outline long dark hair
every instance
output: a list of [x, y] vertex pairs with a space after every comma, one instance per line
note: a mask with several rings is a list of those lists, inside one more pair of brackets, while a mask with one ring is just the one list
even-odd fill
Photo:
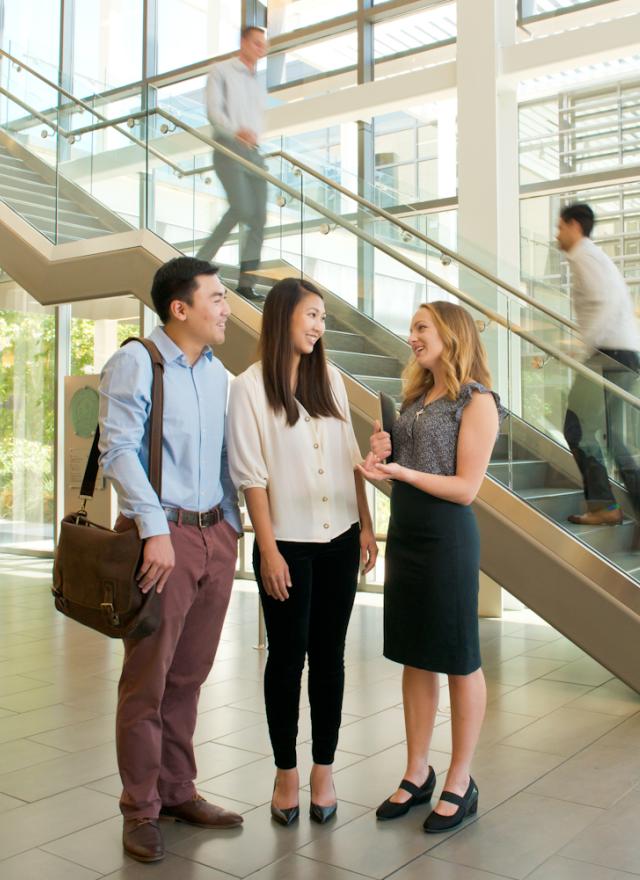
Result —
[[309, 294], [314, 294], [323, 299], [322, 294], [312, 283], [294, 278], [287, 278], [277, 282], [267, 296], [264, 307], [259, 351], [267, 400], [275, 412], [285, 411], [288, 426], [296, 425], [300, 415], [296, 402], [296, 398], [312, 417], [334, 417], [344, 420], [344, 416], [339, 410], [331, 388], [322, 338], [318, 339], [311, 354], [301, 354], [295, 395], [291, 389], [291, 368], [294, 356], [294, 351], [291, 339], [291, 323], [293, 312], [300, 301]]

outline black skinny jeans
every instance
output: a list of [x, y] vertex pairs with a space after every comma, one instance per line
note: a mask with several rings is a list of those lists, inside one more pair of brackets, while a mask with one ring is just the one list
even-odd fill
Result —
[[306, 655], [309, 663], [308, 686], [312, 727], [312, 751], [314, 764], [332, 764], [338, 740], [344, 687], [344, 651], [346, 635], [357, 586], [359, 562], [359, 524], [354, 524], [349, 530], [327, 543], [277, 542], [278, 549], [288, 564], [292, 583], [287, 600], [283, 602], [266, 595], [260, 574], [260, 552], [256, 541], [253, 553], [253, 564], [264, 612], [268, 641], [268, 657], [265, 670], [264, 687], [267, 720], [276, 766], [280, 769], [295, 769], [301, 680]]

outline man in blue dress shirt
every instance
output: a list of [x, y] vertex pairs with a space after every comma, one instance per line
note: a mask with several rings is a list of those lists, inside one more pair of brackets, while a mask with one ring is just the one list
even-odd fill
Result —
[[210, 348], [223, 342], [230, 309], [216, 268], [208, 262], [181, 256], [162, 266], [155, 275], [151, 295], [162, 324], [149, 335], [164, 359], [164, 389], [162, 495], [159, 499], [147, 477], [149, 417], [151, 404], [152, 365], [145, 347], [133, 342], [118, 350], [105, 365], [100, 382], [101, 464], [117, 491], [121, 515], [115, 528], [136, 528], [144, 542], [143, 561], [138, 576], [140, 588], [145, 593], [155, 584], [162, 607], [162, 624], [154, 634], [138, 640], [125, 640], [125, 656], [120, 684], [116, 723], [117, 754], [123, 789], [120, 805], [124, 818], [123, 844], [126, 852], [141, 862], [161, 860], [164, 850], [158, 819], [165, 816], [203, 827], [234, 827], [242, 823], [242, 817], [209, 803], [197, 794], [194, 784], [196, 769], [192, 739], [196, 721], [199, 690], [211, 670], [230, 596], [241, 524], [235, 491], [228, 473], [225, 439], [225, 416], [228, 380], [224, 367]]

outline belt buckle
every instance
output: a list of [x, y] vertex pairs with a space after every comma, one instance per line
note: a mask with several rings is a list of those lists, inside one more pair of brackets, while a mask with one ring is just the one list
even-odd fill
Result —
[[200, 528], [204, 528], [205, 526], [205, 517], [207, 516], [208, 512], [200, 512], [200, 510], [197, 514], [198, 520], [198, 524]]

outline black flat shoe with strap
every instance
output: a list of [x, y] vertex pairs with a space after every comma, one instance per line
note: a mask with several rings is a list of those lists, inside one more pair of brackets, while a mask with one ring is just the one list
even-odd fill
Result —
[[424, 831], [428, 833], [438, 833], [446, 831], [459, 825], [468, 816], [474, 815], [477, 811], [479, 794], [477, 786], [474, 780], [470, 778], [469, 786], [463, 797], [444, 789], [440, 796], [440, 800], [457, 805], [458, 808], [454, 814], [447, 816], [432, 811], [423, 824]]
[[431, 799], [436, 783], [436, 776], [433, 769], [430, 765], [427, 778], [425, 782], [422, 786], [418, 786], [409, 780], [403, 779], [398, 787], [412, 795], [409, 799], [402, 803], [397, 802], [387, 799], [377, 808], [376, 813], [377, 819], [382, 821], [394, 819], [406, 814], [413, 806], [426, 803]]

